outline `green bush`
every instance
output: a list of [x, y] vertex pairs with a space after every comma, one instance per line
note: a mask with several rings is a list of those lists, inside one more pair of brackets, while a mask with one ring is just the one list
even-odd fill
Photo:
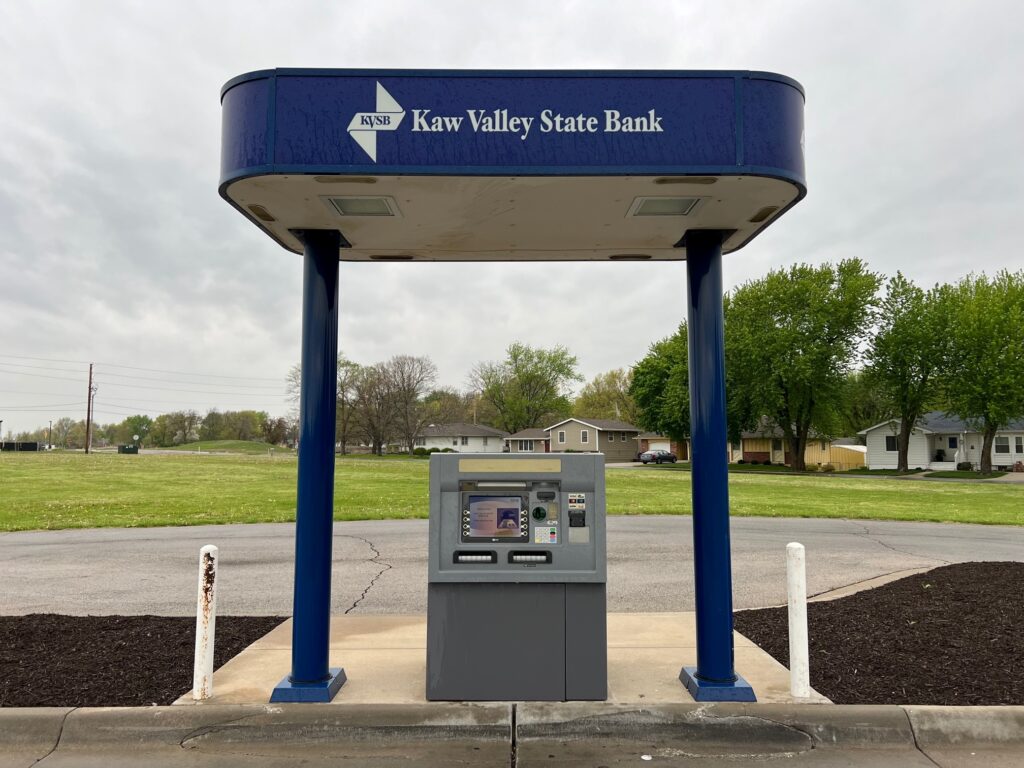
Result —
[[828, 463], [820, 466], [820, 471], [822, 472], [831, 473], [835, 472], [835, 467], [832, 463]]

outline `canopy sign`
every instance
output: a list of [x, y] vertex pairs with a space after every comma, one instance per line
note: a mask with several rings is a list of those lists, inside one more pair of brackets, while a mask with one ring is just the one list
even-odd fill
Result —
[[729, 230], [724, 251], [740, 248], [804, 194], [802, 89], [781, 75], [745, 72], [489, 72], [276, 70], [243, 75], [225, 85], [221, 194], [286, 248], [301, 253], [303, 245], [289, 230], [336, 229], [343, 234], [342, 260], [534, 260], [686, 258], [682, 237], [688, 229]]

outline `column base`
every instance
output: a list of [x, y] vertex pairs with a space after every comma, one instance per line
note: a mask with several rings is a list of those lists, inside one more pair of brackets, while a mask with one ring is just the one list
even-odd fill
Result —
[[696, 701], [701, 702], [756, 702], [755, 694], [750, 684], [740, 676], [736, 675], [736, 680], [730, 683], [713, 682], [701, 679], [697, 675], [697, 667], [684, 666], [680, 673], [679, 678]]
[[285, 677], [274, 689], [270, 699], [270, 703], [325, 703], [331, 701], [348, 679], [343, 668], [329, 668], [330, 677], [326, 680], [314, 683], [293, 683], [289, 677]]

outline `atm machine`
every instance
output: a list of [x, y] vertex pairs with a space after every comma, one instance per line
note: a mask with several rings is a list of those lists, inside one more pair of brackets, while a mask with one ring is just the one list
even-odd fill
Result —
[[606, 566], [604, 462], [602, 454], [436, 454], [430, 458], [429, 568], [427, 642], [427, 700], [606, 700], [607, 694]]

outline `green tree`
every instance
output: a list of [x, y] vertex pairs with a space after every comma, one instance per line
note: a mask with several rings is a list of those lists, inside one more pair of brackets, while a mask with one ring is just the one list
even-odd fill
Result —
[[983, 436], [981, 472], [991, 472], [993, 439], [999, 429], [1024, 416], [1024, 346], [1021, 335], [1024, 324], [1024, 272], [1010, 273], [1003, 270], [990, 280], [984, 275], [970, 275], [945, 291], [950, 307], [948, 333], [950, 348], [947, 365], [942, 374], [948, 411], [980, 430]]
[[146, 444], [152, 426], [153, 420], [147, 415], [139, 414], [127, 417], [118, 425], [116, 436], [117, 441], [123, 444], [131, 444], [136, 442], [133, 436], [138, 435], [138, 444]]
[[907, 470], [910, 435], [922, 414], [936, 401], [935, 380], [942, 370], [947, 358], [948, 336], [945, 332], [950, 313], [943, 298], [946, 292], [936, 288], [925, 291], [898, 273], [888, 283], [886, 295], [879, 306], [878, 325], [867, 354], [870, 378], [877, 388], [892, 404], [900, 419], [900, 431], [897, 437], [898, 470]]
[[153, 421], [150, 431], [150, 437], [152, 444], [158, 447], [164, 447], [173, 445], [174, 439], [174, 433], [171, 422], [168, 414], [159, 414]]
[[683, 321], [675, 334], [652, 344], [647, 355], [633, 367], [629, 391], [637, 406], [637, 426], [669, 437], [678, 442], [683, 442], [690, 437], [690, 422], [688, 376], [687, 325]]
[[288, 438], [289, 426], [288, 420], [282, 417], [266, 419], [263, 425], [263, 438], [266, 443], [273, 445], [280, 445], [286, 442]]
[[52, 437], [54, 445], [64, 448], [68, 448], [68, 438], [75, 424], [75, 420], [69, 417], [61, 417], [53, 422], [52, 433]]
[[743, 284], [727, 299], [725, 309], [726, 360], [730, 408], [748, 428], [763, 414], [781, 428], [789, 445], [794, 469], [804, 469], [804, 448], [812, 427], [819, 435], [834, 433], [841, 404], [843, 379], [859, 357], [858, 350], [866, 336], [881, 278], [868, 270], [859, 259], [847, 259], [834, 266], [829, 264], [816, 267], [804, 264], [768, 273], [764, 278]]
[[208, 413], [203, 417], [202, 424], [199, 429], [199, 439], [202, 441], [213, 441], [222, 439], [222, 435], [224, 428], [225, 416], [215, 408], [208, 411]]
[[846, 375], [842, 390], [842, 403], [840, 407], [838, 433], [843, 436], [856, 436], [858, 432], [880, 423], [894, 416], [896, 409], [889, 398], [876, 384], [869, 373], [864, 370], [851, 370]]
[[636, 424], [640, 412], [629, 390], [633, 373], [625, 369], [614, 369], [598, 375], [584, 386], [573, 402], [572, 411], [574, 416], [607, 419], [614, 419]]
[[469, 378], [473, 388], [481, 393], [482, 398], [493, 407], [497, 415], [497, 426], [511, 433], [524, 429], [545, 426], [542, 422], [567, 415], [571, 410], [568, 388], [571, 384], [583, 380], [577, 370], [577, 358], [561, 345], [550, 349], [534, 348], [515, 341], [507, 348], [505, 361], [497, 362], [480, 362], [471, 370]]

